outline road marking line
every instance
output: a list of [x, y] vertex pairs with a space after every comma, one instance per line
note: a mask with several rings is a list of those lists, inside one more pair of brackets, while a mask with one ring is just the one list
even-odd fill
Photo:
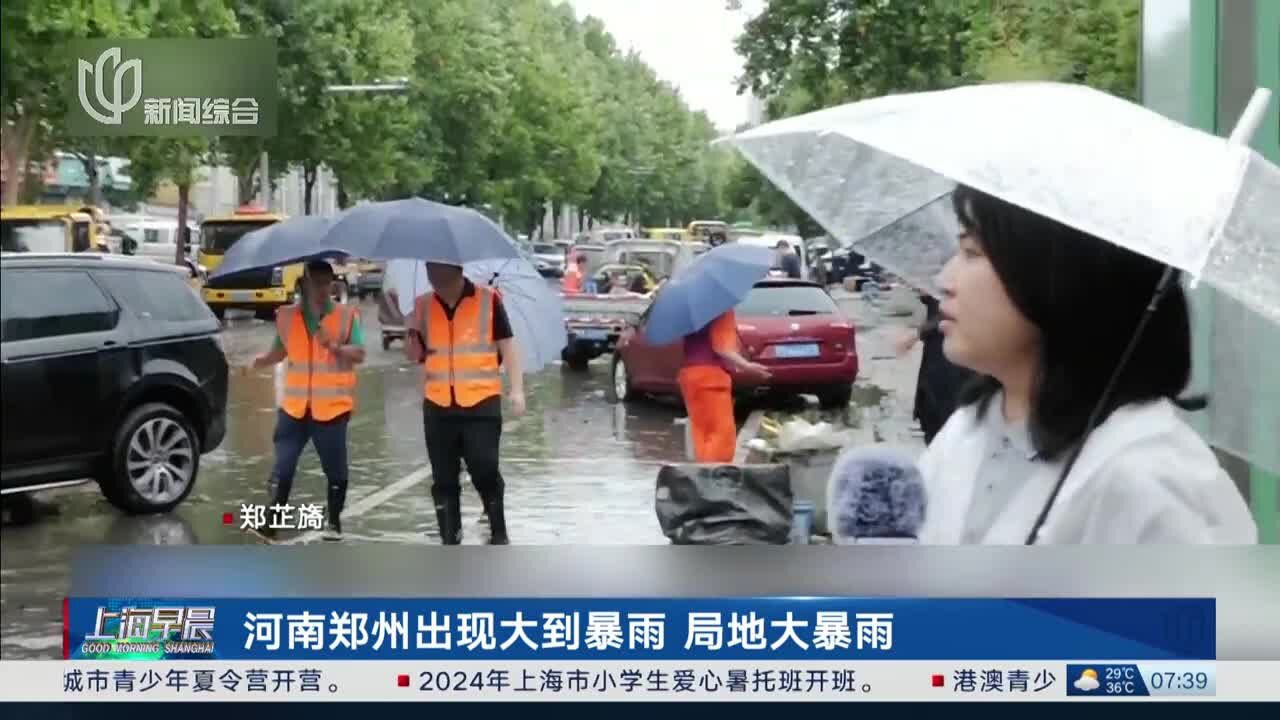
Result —
[[[343, 511], [343, 520], [361, 516], [386, 503], [409, 489], [418, 485], [432, 477], [430, 467], [423, 467], [381, 488], [353, 503]], [[274, 543], [276, 545], [293, 545], [307, 543], [322, 537], [322, 532], [312, 530], [292, 538]], [[516, 419], [503, 425], [503, 432], [515, 430], [521, 425], [521, 419]], [[479, 522], [479, 516], [470, 523], [470, 531], [474, 533]]]
[[[389, 484], [360, 499], [344, 510], [343, 519], [358, 517], [376, 508], [409, 489], [423, 482], [431, 477], [431, 471], [427, 468], [421, 468], [412, 473]], [[320, 537], [324, 533], [313, 530], [274, 544], [281, 545], [301, 544]]]

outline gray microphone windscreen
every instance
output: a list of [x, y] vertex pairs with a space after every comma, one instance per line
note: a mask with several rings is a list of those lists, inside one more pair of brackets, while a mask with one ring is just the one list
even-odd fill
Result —
[[876, 538], [882, 543], [909, 542], [916, 538], [924, 521], [926, 506], [924, 482], [913, 456], [904, 450], [882, 446], [870, 446], [849, 449], [836, 460], [828, 485], [828, 523], [837, 542], [851, 543]]

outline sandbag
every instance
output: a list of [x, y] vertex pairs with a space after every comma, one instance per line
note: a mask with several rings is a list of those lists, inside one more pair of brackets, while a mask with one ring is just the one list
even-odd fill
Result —
[[665, 535], [676, 545], [788, 544], [793, 520], [793, 498], [788, 465], [749, 465], [745, 466], [682, 464], [664, 466], [659, 471], [656, 486], [655, 506], [660, 525]]

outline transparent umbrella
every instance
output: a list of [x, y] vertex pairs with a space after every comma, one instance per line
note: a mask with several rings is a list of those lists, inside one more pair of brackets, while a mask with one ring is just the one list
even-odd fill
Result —
[[[1229, 140], [1183, 126], [1141, 106], [1084, 86], [1053, 83], [1010, 83], [882, 97], [776, 121], [741, 133], [730, 140], [748, 160], [828, 231], [921, 289], [932, 290], [939, 271], [953, 253], [959, 228], [950, 206], [950, 194], [959, 182], [1164, 263], [1170, 268], [1152, 298], [1156, 303], [1171, 284], [1175, 269], [1207, 281], [1272, 324], [1280, 321], [1280, 169], [1246, 145], [1265, 113], [1270, 92], [1259, 89]], [[1253, 448], [1250, 422], [1217, 425], [1211, 441], [1226, 448]], [[1238, 342], [1215, 352], [1238, 356], [1235, 364], [1246, 367], [1250, 347]], [[1274, 448], [1245, 457], [1277, 471]], [[1064, 479], [1083, 444], [1065, 464]], [[1238, 384], [1253, 382], [1244, 374], [1232, 380]], [[1224, 388], [1225, 394], [1238, 397], [1240, 388]], [[1099, 411], [1087, 426], [1096, 427]]]
[[[951, 212], [949, 194], [960, 182], [1207, 280], [1274, 321], [1280, 322], [1280, 211], [1280, 169], [1244, 144], [1191, 129], [1134, 103], [1083, 86], [1053, 83], [1015, 83], [971, 86], [944, 91], [887, 96], [776, 121], [741, 133], [730, 140], [749, 161], [831, 233], [919, 287], [928, 288], [952, 252], [958, 227]], [[1263, 90], [1240, 125], [1239, 137], [1251, 136], [1268, 99]]]

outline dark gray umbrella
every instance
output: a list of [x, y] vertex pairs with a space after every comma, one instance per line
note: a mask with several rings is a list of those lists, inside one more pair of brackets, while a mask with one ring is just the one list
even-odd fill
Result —
[[335, 258], [351, 255], [348, 249], [327, 246], [321, 241], [332, 223], [332, 218], [316, 216], [304, 216], [279, 222], [245, 234], [228, 249], [221, 263], [211, 275], [210, 279], [217, 279], [252, 270], [291, 264], [315, 258]]
[[351, 255], [373, 259], [412, 259], [463, 266], [474, 261], [519, 258], [515, 242], [495, 223], [484, 215], [472, 209], [447, 205], [419, 198], [365, 204], [350, 209], [337, 216], [320, 242], [321, 246], [352, 249]]

